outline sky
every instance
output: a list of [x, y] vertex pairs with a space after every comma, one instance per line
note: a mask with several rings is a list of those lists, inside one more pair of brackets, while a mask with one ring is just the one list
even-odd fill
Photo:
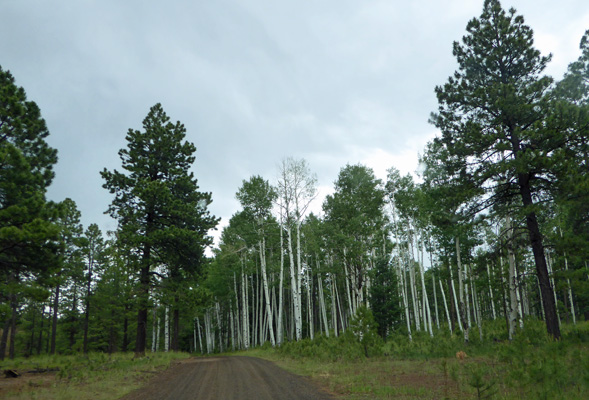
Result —
[[[81, 213], [84, 226], [97, 222], [103, 231], [116, 229], [116, 222], [104, 213], [113, 198], [103, 186], [100, 170], [121, 170], [118, 151], [127, 145], [125, 138], [128, 129], [140, 129], [151, 106], [159, 102], [173, 122], [181, 121], [187, 129], [187, 139], [198, 147], [193, 171], [202, 191], [212, 192], [211, 214], [221, 218], [220, 229], [240, 207], [234, 195], [244, 180], [259, 174], [271, 183], [277, 182], [279, 164], [287, 157], [306, 160], [318, 179], [319, 194], [312, 209], [319, 213], [324, 196], [330, 193], [342, 166], [359, 163], [373, 168], [377, 177], [386, 181], [386, 170], [394, 166], [403, 174], [416, 172], [419, 154], [437, 132], [427, 119], [437, 109], [434, 86], [444, 84], [457, 68], [451, 44], [464, 36], [467, 22], [482, 12], [483, 0], [356, 0], [273, 1], [269, 0], [162, 0], [0, 0], [0, 64], [39, 106], [50, 132], [47, 142], [59, 151], [54, 180], [47, 194], [50, 200], [74, 199]], [[515, 7], [535, 33], [535, 45], [544, 54], [554, 55], [546, 73], [560, 80], [569, 63], [579, 58], [579, 41], [589, 26], [589, 5], [586, 0], [504, 0], [503, 8]]]

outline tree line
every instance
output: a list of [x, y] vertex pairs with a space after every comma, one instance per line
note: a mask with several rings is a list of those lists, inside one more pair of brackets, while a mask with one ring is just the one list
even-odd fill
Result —
[[83, 228], [75, 201], [50, 202], [45, 197], [58, 155], [44, 140], [50, 134], [36, 104], [17, 86], [11, 73], [0, 69], [0, 325], [0, 357], [49, 353], [134, 351], [139, 357], [147, 351], [184, 350], [202, 353], [247, 348], [268, 343], [273, 346], [318, 335], [337, 336], [358, 325], [357, 318], [374, 318], [379, 335], [451, 332], [470, 340], [472, 329], [484, 340], [483, 321], [505, 319], [505, 338], [513, 338], [529, 318], [542, 319], [550, 336], [560, 338], [560, 323], [589, 317], [589, 228], [588, 187], [589, 145], [589, 30], [581, 40], [581, 55], [558, 82], [543, 73], [551, 56], [542, 56], [533, 43], [533, 31], [513, 9], [505, 11], [497, 0], [485, 0], [482, 14], [468, 23], [465, 36], [453, 48], [459, 69], [435, 90], [439, 106], [430, 121], [442, 133], [428, 144], [420, 156], [419, 180], [391, 168], [383, 182], [366, 165], [345, 165], [317, 215], [308, 211], [317, 194], [317, 179], [304, 159], [284, 158], [273, 183], [254, 174], [235, 191], [241, 207], [231, 218], [212, 257], [204, 255], [212, 240], [209, 233], [220, 221], [208, 211], [212, 193], [202, 192], [192, 171], [197, 147], [185, 140], [186, 130], [180, 122], [172, 123], [160, 104], [151, 107], [141, 129], [127, 131], [127, 147], [119, 151], [123, 170], [102, 170], [103, 186], [114, 197], [107, 211], [118, 223], [116, 231], [103, 234], [95, 223]]

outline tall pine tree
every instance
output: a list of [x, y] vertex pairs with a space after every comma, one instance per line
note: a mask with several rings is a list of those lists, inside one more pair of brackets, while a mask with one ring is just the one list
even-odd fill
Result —
[[195, 178], [190, 169], [194, 161], [195, 145], [184, 140], [186, 129], [180, 122], [172, 124], [160, 104], [156, 104], [150, 110], [143, 122], [143, 131], [130, 129], [126, 137], [129, 146], [119, 151], [123, 168], [127, 173], [104, 170], [100, 173], [105, 181], [103, 186], [116, 196], [107, 211], [119, 222], [119, 237], [141, 254], [138, 267], [139, 277], [137, 329], [135, 352], [138, 357], [145, 354], [149, 295], [152, 269], [156, 264], [169, 266], [173, 270], [193, 271], [203, 262], [205, 248], [213, 241], [206, 233], [216, 226], [217, 220], [206, 210], [211, 201], [211, 193], [200, 192]]
[[[3, 334], [0, 340], [0, 359], [4, 358], [7, 342], [8, 327], [13, 337], [16, 329], [16, 316], [21, 300], [17, 297], [25, 292], [21, 287], [47, 271], [56, 261], [58, 230], [50, 220], [50, 212], [45, 197], [46, 190], [54, 175], [52, 168], [57, 161], [57, 151], [48, 146], [45, 140], [49, 132], [38, 107], [34, 102], [27, 100], [24, 89], [16, 86], [14, 78], [9, 71], [4, 71], [0, 66], [0, 305], [8, 305], [9, 307], [0, 307], [0, 318], [3, 323]], [[14, 356], [13, 341], [11, 341], [10, 355]]]
[[435, 87], [439, 105], [438, 113], [432, 116], [432, 122], [442, 131], [442, 137], [435, 139], [449, 155], [463, 161], [455, 164], [457, 168], [453, 175], [471, 186], [486, 188], [487, 196], [482, 198], [489, 204], [508, 203], [519, 197], [521, 214], [525, 219], [541, 291], [548, 333], [559, 339], [560, 333], [553, 291], [548, 274], [543, 241], [537, 217], [538, 201], [550, 179], [547, 168], [555, 149], [563, 144], [554, 140], [554, 133], [544, 128], [550, 103], [548, 94], [552, 83], [551, 77], [541, 75], [551, 57], [543, 57], [533, 44], [533, 32], [513, 8], [506, 12], [498, 0], [485, 0], [482, 14], [468, 23], [462, 43], [454, 42], [453, 53], [458, 62], [459, 68], [444, 86]]

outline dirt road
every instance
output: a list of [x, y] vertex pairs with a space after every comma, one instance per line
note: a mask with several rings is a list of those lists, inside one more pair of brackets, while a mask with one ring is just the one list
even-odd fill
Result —
[[145, 387], [126, 396], [121, 400], [238, 400], [245, 399], [260, 400], [301, 400], [305, 399], [330, 400], [334, 398], [321, 391], [306, 379], [292, 374], [281, 369], [269, 361], [251, 357], [218, 357], [216, 358], [195, 358], [187, 360], [170, 368], [150, 381]]

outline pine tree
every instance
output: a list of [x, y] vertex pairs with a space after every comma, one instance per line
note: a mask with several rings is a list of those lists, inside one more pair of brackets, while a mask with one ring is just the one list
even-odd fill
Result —
[[524, 24], [524, 20], [513, 8], [506, 12], [497, 0], [486, 0], [480, 18], [474, 18], [467, 24], [467, 32], [461, 43], [455, 42], [452, 50], [460, 67], [444, 86], [435, 87], [439, 105], [438, 114], [432, 116], [432, 122], [442, 131], [442, 137], [436, 139], [450, 155], [464, 162], [456, 164], [455, 177], [467, 181], [472, 186], [486, 189], [487, 195], [480, 204], [506, 203], [516, 196], [521, 200], [520, 212], [525, 218], [542, 294], [547, 330], [555, 339], [560, 337], [553, 292], [548, 273], [543, 241], [537, 217], [538, 204], [537, 200], [544, 190], [543, 184], [550, 179], [546, 168], [555, 149], [562, 145], [554, 140], [554, 134], [543, 129], [550, 104], [548, 94], [553, 79], [541, 75], [551, 57], [542, 57], [533, 45], [533, 30]]
[[[23, 299], [18, 298], [19, 293], [24, 294], [23, 285], [47, 273], [58, 262], [56, 257], [58, 230], [50, 220], [52, 212], [45, 199], [46, 190], [54, 176], [53, 167], [57, 160], [57, 151], [48, 146], [45, 140], [49, 133], [38, 107], [33, 101], [27, 101], [26, 94], [23, 88], [16, 86], [14, 78], [9, 71], [4, 71], [0, 66], [0, 305], [7, 304], [12, 311], [0, 316], [5, 323], [2, 337], [0, 341], [0, 359], [4, 358], [7, 341], [8, 327], [12, 327], [11, 334], [15, 334], [18, 305]], [[11, 356], [15, 355], [11, 344]]]
[[216, 226], [217, 220], [206, 210], [211, 201], [211, 193], [200, 192], [194, 174], [189, 171], [194, 161], [195, 145], [185, 141], [185, 127], [179, 122], [173, 125], [160, 104], [156, 104], [150, 110], [143, 122], [143, 131], [129, 129], [127, 137], [128, 147], [119, 151], [123, 168], [127, 173], [104, 170], [100, 173], [106, 182], [103, 186], [116, 196], [107, 211], [119, 222], [120, 238], [140, 252], [141, 256], [138, 267], [139, 280], [137, 329], [135, 353], [139, 356], [145, 354], [149, 294], [152, 268], [157, 264], [166, 265], [175, 270], [189, 271], [199, 267], [203, 261], [205, 247], [212, 243], [212, 239], [207, 235], [208, 231]]

